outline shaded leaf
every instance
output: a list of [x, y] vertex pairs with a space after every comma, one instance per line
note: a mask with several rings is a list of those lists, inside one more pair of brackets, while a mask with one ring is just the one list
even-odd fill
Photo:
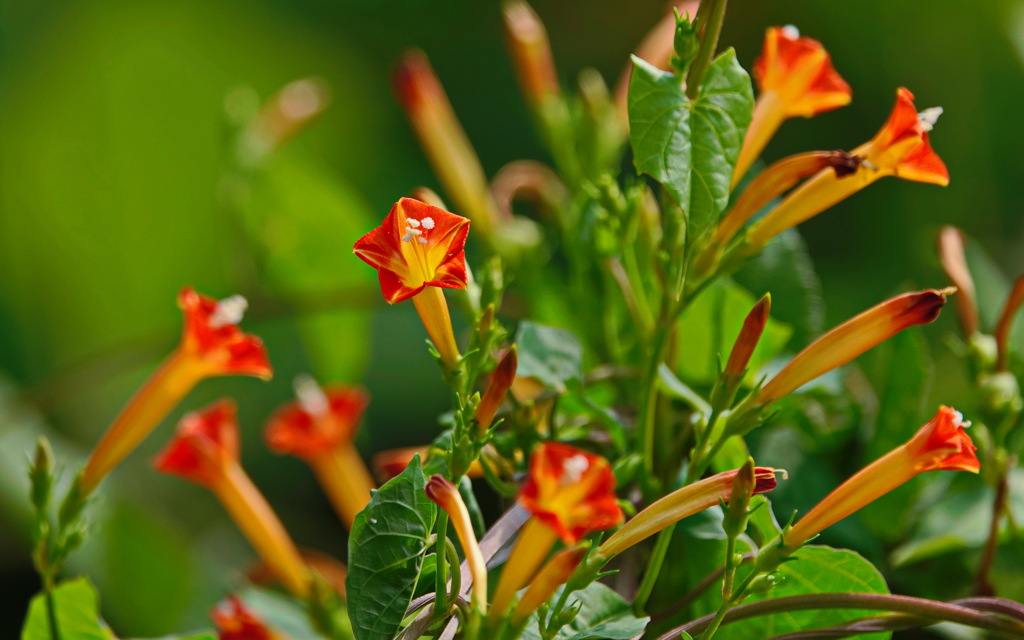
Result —
[[417, 455], [403, 473], [395, 477], [374, 493], [367, 507], [356, 516], [349, 540], [349, 570], [346, 581], [348, 604], [354, 635], [357, 640], [390, 640], [397, 632], [414, 593], [434, 519], [435, 508], [424, 492], [426, 480]]
[[519, 356], [517, 376], [536, 378], [549, 387], [564, 391], [566, 382], [580, 378], [582, 374], [582, 348], [576, 336], [568, 330], [541, 325], [524, 320], [519, 326], [515, 339]]
[[[579, 606], [580, 610], [573, 622], [563, 628], [554, 636], [554, 640], [586, 640], [594, 638], [613, 640], [626, 640], [642, 633], [646, 627], [649, 618], [636, 618], [633, 614], [631, 606], [614, 591], [600, 583], [593, 583], [583, 590], [573, 593], [568, 599], [567, 607]], [[534, 615], [521, 637], [531, 640], [540, 640], [541, 636], [538, 630], [536, 617]], [[551, 600], [557, 600], [561, 593], [560, 588]]]
[[[100, 619], [98, 606], [98, 596], [94, 587], [84, 576], [59, 583], [52, 592], [57, 627], [60, 639], [87, 640], [115, 640], [109, 628]], [[20, 640], [52, 640], [48, 610], [45, 594], [42, 593], [32, 598]]]

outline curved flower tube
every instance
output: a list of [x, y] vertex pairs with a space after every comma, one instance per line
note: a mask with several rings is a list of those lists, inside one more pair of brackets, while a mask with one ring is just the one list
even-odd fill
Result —
[[297, 400], [282, 407], [271, 417], [265, 432], [265, 439], [270, 449], [280, 454], [290, 454], [301, 458], [311, 466], [341, 519], [350, 529], [357, 513], [363, 509], [370, 500], [370, 493], [376, 486], [356, 448], [353, 441], [361, 417], [369, 402], [368, 394], [362, 389], [336, 385], [322, 389], [310, 377], [299, 377], [295, 382]]
[[820, 42], [800, 35], [794, 26], [768, 28], [766, 34], [762, 54], [754, 63], [753, 74], [760, 91], [756, 103], [752, 122], [748, 130], [733, 174], [733, 187], [742, 178], [785, 119], [799, 116], [808, 117], [846, 105], [850, 102], [852, 93], [849, 86], [834, 69], [829, 55]]
[[443, 362], [452, 367], [459, 360], [459, 351], [454, 336], [447, 304], [439, 288], [467, 288], [467, 277], [464, 249], [470, 223], [468, 219], [411, 198], [402, 198], [393, 207], [380, 226], [358, 240], [352, 249], [358, 257], [378, 271], [381, 290], [386, 300], [391, 304], [412, 298], [421, 319]]
[[247, 307], [245, 299], [237, 295], [218, 301], [198, 293], [189, 286], [179, 293], [178, 302], [184, 314], [184, 330], [179, 346], [143, 386], [115, 420], [90, 455], [80, 478], [81, 489], [87, 496], [126, 457], [145, 439], [160, 422], [198, 382], [208, 377], [223, 375], [250, 375], [269, 380], [272, 371], [263, 342], [258, 337], [243, 333], [238, 326]]
[[913, 181], [946, 186], [949, 181], [949, 175], [945, 165], [931, 147], [929, 134], [941, 113], [941, 108], [932, 108], [918, 113], [913, 102], [914, 96], [908, 89], [900, 88], [897, 92], [896, 103], [887, 122], [873, 139], [852, 151], [852, 155], [863, 158], [856, 172], [840, 178], [834, 171], [823, 170], [802, 184], [749, 229], [747, 241], [751, 247], [758, 248], [780, 233], [816, 215], [883, 177], [893, 176]]
[[528, 479], [519, 496], [519, 501], [531, 514], [506, 563], [493, 598], [489, 617], [495, 620], [504, 615], [518, 590], [527, 584], [558, 539], [568, 545], [573, 545], [590, 532], [611, 528], [622, 522], [623, 514], [614, 492], [615, 480], [610, 463], [602, 457], [562, 443], [546, 442], [538, 445], [531, 458]]
[[940, 231], [938, 237], [938, 251], [941, 265], [952, 285], [956, 287], [958, 292], [956, 304], [958, 315], [965, 337], [969, 339], [979, 328], [977, 303], [974, 283], [965, 256], [965, 240], [962, 232], [957, 228], [950, 226], [943, 226]]
[[979, 473], [980, 465], [972, 440], [964, 429], [970, 425], [957, 410], [942, 405], [931, 420], [920, 428], [910, 440], [889, 452], [857, 473], [837, 488], [791, 527], [784, 531], [778, 545], [765, 545], [766, 559], [757, 558], [760, 565], [791, 553], [820, 532], [905, 483], [920, 473], [936, 470], [955, 470]]
[[429, 480], [425, 488], [426, 495], [447, 513], [465, 554], [473, 581], [471, 602], [480, 613], [486, 613], [487, 605], [488, 582], [486, 565], [474, 531], [468, 510], [456, 486], [441, 475], [434, 475]]
[[229, 400], [222, 400], [204, 409], [188, 414], [180, 421], [174, 437], [153, 463], [155, 468], [161, 472], [179, 476], [209, 489], [217, 496], [235, 522], [279, 580], [294, 594], [301, 597], [309, 594], [310, 586], [307, 569], [297, 549], [273, 510], [240, 465], [238, 430], [235, 404]]

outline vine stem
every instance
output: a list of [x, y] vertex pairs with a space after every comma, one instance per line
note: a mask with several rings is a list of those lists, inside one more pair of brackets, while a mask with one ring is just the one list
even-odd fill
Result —
[[61, 635], [57, 619], [56, 608], [56, 603], [53, 594], [53, 588], [54, 586], [52, 577], [47, 577], [44, 585], [48, 619], [52, 640], [61, 640]]
[[[755, 617], [790, 611], [822, 609], [862, 609], [910, 614], [937, 621], [949, 621], [1000, 633], [1007, 637], [1024, 640], [1024, 621], [992, 616], [970, 607], [955, 603], [947, 603], [900, 595], [849, 593], [820, 593], [774, 598], [738, 606], [730, 610], [723, 618], [723, 625]], [[683, 632], [692, 633], [705, 631], [717, 615], [708, 615], [685, 624], [659, 636], [657, 640], [676, 640]], [[1001, 599], [981, 599], [975, 598], [962, 602], [982, 609], [978, 600], [999, 604]]]
[[707, 19], [707, 24], [704, 28], [699, 50], [686, 78], [686, 94], [692, 101], [698, 95], [701, 83], [716, 50], [724, 18], [727, 0], [704, 0], [711, 4]]
[[984, 547], [975, 578], [974, 593], [983, 596], [994, 595], [994, 589], [989, 579], [989, 574], [996, 557], [999, 543], [999, 534], [1000, 524], [1007, 510], [1009, 489], [1008, 475], [1011, 465], [1008, 459], [1000, 470], [991, 516], [989, 534]]

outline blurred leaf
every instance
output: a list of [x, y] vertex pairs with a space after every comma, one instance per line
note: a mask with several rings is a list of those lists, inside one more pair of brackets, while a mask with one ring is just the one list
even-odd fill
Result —
[[736, 60], [734, 50], [728, 49], [716, 58], [709, 67], [697, 98], [692, 103], [685, 95], [679, 78], [634, 56], [628, 99], [630, 138], [638, 171], [652, 176], [662, 184], [686, 213], [688, 226], [687, 235], [693, 238], [715, 221], [728, 202], [733, 170], [747, 128], [751, 120], [754, 100], [749, 77]]
[[751, 497], [749, 508], [751, 515], [747, 532], [760, 547], [773, 539], [783, 530], [773, 512], [770, 499], [761, 493]]
[[355, 637], [359, 640], [390, 640], [398, 630], [414, 593], [435, 514], [434, 504], [425, 495], [426, 480], [417, 455], [403, 473], [395, 477], [374, 493], [367, 507], [357, 515], [349, 539], [349, 570], [346, 582], [348, 606]]
[[540, 325], [526, 320], [519, 324], [515, 339], [519, 356], [517, 376], [535, 378], [550, 387], [564, 392], [566, 382], [582, 377], [582, 347], [574, 334], [568, 330]]
[[793, 329], [792, 339], [795, 345], [803, 346], [822, 333], [824, 321], [824, 306], [821, 283], [802, 237], [797, 230], [791, 229], [782, 234], [751, 259], [733, 276], [736, 282], [752, 292], [771, 292], [773, 302], [771, 317], [791, 325]]
[[[61, 640], [116, 640], [110, 630], [100, 619], [98, 597], [95, 589], [85, 576], [65, 581], [57, 585], [52, 592], [54, 604], [56, 623]], [[29, 606], [28, 614], [22, 631], [21, 640], [54, 640], [51, 634], [46, 595], [41, 593], [33, 598]]]
[[314, 629], [306, 612], [305, 605], [281, 593], [256, 587], [248, 587], [237, 595], [248, 608], [257, 614], [263, 622], [292, 639], [319, 640], [324, 637]]
[[[554, 636], [554, 640], [586, 640], [597, 638], [612, 640], [626, 640], [644, 632], [649, 618], [637, 618], [633, 615], [631, 605], [609, 587], [595, 582], [584, 589], [573, 593], [568, 599], [567, 607], [579, 606], [580, 610], [573, 622], [563, 628]], [[534, 614], [521, 637], [531, 640], [538, 640], [542, 638], [537, 626], [537, 618]], [[562, 592], [561, 587], [551, 599], [556, 601]]]
[[[878, 398], [877, 416], [873, 433], [864, 456], [865, 463], [875, 460], [910, 438], [926, 420], [926, 407], [933, 380], [932, 363], [924, 337], [920, 332], [903, 332], [886, 341], [870, 355], [871, 376]], [[868, 505], [860, 511], [860, 518], [874, 535], [885, 541], [892, 542], [904, 538], [911, 521], [912, 510], [908, 508], [921, 487], [916, 478]]]
[[218, 637], [216, 633], [212, 632], [202, 632], [198, 633], [187, 633], [183, 635], [173, 635], [163, 636], [156, 638], [136, 639], [139, 640], [217, 640]]
[[[691, 304], [681, 317], [677, 332], [680, 351], [686, 355], [680, 359], [679, 369], [680, 377], [686, 381], [710, 385], [719, 375], [719, 360], [724, 361], [728, 356], [745, 319], [757, 300], [747, 291], [728, 280], [720, 280], [710, 287]], [[791, 328], [770, 318], [750, 362], [750, 372], [758, 372], [770, 360], [777, 355], [789, 340]]]
[[[748, 602], [795, 595], [838, 592], [888, 594], [889, 590], [883, 577], [873, 565], [855, 552], [820, 546], [806, 546], [793, 555], [794, 560], [785, 563], [778, 572], [782, 578], [781, 583], [767, 594], [751, 596]], [[721, 631], [731, 640], [758, 640], [788, 633], [830, 626], [869, 615], [874, 612], [859, 610], [824, 609], [820, 610], [793, 611], [758, 617], [727, 625]], [[870, 640], [880, 640], [892, 637], [889, 632], [860, 636]]]

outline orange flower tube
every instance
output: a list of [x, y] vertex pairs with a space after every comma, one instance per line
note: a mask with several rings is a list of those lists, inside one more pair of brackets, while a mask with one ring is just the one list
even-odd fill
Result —
[[901, 331], [912, 326], [930, 323], [935, 320], [946, 302], [946, 296], [954, 290], [926, 290], [896, 296], [858, 315], [833, 329], [813, 342], [796, 356], [752, 397], [755, 406], [764, 407], [823, 374], [846, 363]]
[[272, 371], [263, 343], [258, 337], [243, 333], [238, 326], [247, 305], [242, 296], [233, 296], [218, 302], [187, 287], [179, 293], [178, 302], [184, 314], [184, 332], [178, 348], [161, 366], [136, 394], [109, 428], [90, 455], [79, 481], [82, 492], [87, 495], [126, 457], [139, 445], [193, 387], [204, 378], [221, 375], [250, 375], [269, 380]]
[[745, 318], [740, 332], [731, 351], [723, 373], [732, 378], [742, 378], [746, 371], [750, 360], [763, 332], [768, 320], [771, 306], [771, 296], [769, 292], [759, 300]]
[[918, 113], [913, 102], [913, 93], [902, 87], [898, 92], [895, 106], [887, 122], [872, 140], [855, 149], [851, 154], [863, 158], [860, 167], [851, 175], [839, 178], [833, 171], [821, 171], [794, 190], [785, 199], [750, 228], [747, 238], [750, 245], [755, 248], [763, 246], [767, 241], [786, 230], [816, 215], [883, 177], [894, 176], [908, 180], [946, 186], [949, 181], [948, 171], [940, 158], [932, 149], [928, 135], [941, 112], [940, 108], [929, 109]]
[[[480, 613], [486, 613], [487, 607], [488, 580], [486, 565], [474, 531], [468, 510], [455, 485], [440, 475], [433, 475], [424, 488], [428, 498], [440, 506], [448, 515], [465, 553], [473, 581], [471, 602]], [[438, 556], [443, 554], [439, 551]]]
[[450, 314], [441, 288], [467, 288], [467, 274], [464, 249], [470, 223], [468, 219], [410, 198], [402, 198], [393, 207], [381, 225], [358, 240], [354, 246], [354, 253], [365, 262], [378, 270], [380, 285], [385, 299], [391, 304], [412, 298], [420, 317], [444, 364], [453, 368], [460, 357], [451, 324]]
[[938, 250], [940, 261], [944, 271], [952, 284], [957, 288], [958, 294], [956, 304], [959, 318], [965, 337], [969, 338], [978, 331], [978, 313], [975, 288], [964, 252], [965, 247], [964, 236], [960, 230], [951, 226], [943, 226], [938, 237]]
[[485, 239], [491, 239], [499, 222], [498, 211], [490, 192], [487, 180], [479, 160], [458, 120], [446, 95], [425, 54], [419, 50], [410, 50], [403, 55], [394, 73], [394, 88], [433, 169], [454, 205], [471, 219]]
[[931, 420], [927, 423], [907, 442], [893, 450], [852, 476], [824, 499], [782, 535], [781, 550], [772, 545], [765, 545], [770, 553], [788, 555], [820, 532], [905, 483], [920, 473], [936, 470], [957, 470], [978, 473], [981, 466], [975, 452], [976, 448], [964, 429], [969, 426], [960, 413], [949, 407], [942, 406]]
[[510, 52], [517, 78], [524, 96], [534, 110], [540, 109], [547, 100], [560, 97], [561, 92], [546, 29], [532, 8], [521, 0], [511, 0], [504, 5], [502, 10], [506, 42]]
[[186, 415], [179, 424], [173, 439], [155, 460], [155, 468], [161, 472], [179, 476], [210, 489], [220, 500], [235, 522], [275, 575], [294, 595], [302, 597], [309, 593], [310, 587], [307, 569], [297, 549], [271, 507], [240, 466], [238, 432], [235, 404], [228, 400], [223, 400], [202, 410]]
[[850, 103], [852, 93], [848, 85], [833, 68], [829, 55], [820, 42], [800, 35], [794, 26], [768, 28], [761, 57], [754, 62], [753, 75], [760, 91], [755, 106], [753, 119], [748, 129], [733, 175], [733, 187], [744, 176], [752, 163], [757, 158], [784, 120], [798, 116], [809, 117]]
[[558, 539], [571, 546], [591, 532], [611, 528], [622, 522], [623, 514], [614, 492], [615, 480], [610, 463], [604, 458], [562, 443], [546, 442], [538, 445], [531, 458], [528, 478], [517, 500], [531, 513], [506, 563], [494, 595], [489, 616], [493, 620], [500, 619], [507, 611], [517, 591], [527, 584]]
[[512, 619], [512, 624], [518, 624], [523, 622], [553, 596], [558, 587], [566, 582], [586, 555], [586, 547], [575, 547], [562, 551], [556, 555], [541, 568], [513, 610]]
[[491, 376], [476, 411], [476, 417], [480, 431], [485, 433], [489, 428], [514, 381], [518, 363], [518, 351], [514, 344], [506, 352], [499, 362]]
[[[605, 541], [598, 549], [598, 554], [609, 559], [685, 518], [724, 502], [728, 502], [732, 494], [734, 480], [740, 470], [736, 469], [718, 474], [678, 489], [650, 505], [635, 516]], [[754, 494], [768, 492], [777, 486], [776, 469], [767, 467], [754, 467]]]
[[350, 529], [356, 516], [369, 502], [371, 491], [376, 487], [353, 442], [359, 421], [369, 402], [368, 396], [364, 390], [337, 385], [321, 389], [312, 378], [300, 377], [295, 382], [297, 401], [285, 405], [272, 416], [265, 431], [265, 439], [270, 449], [280, 454], [290, 454], [301, 458], [311, 466], [339, 516]]

